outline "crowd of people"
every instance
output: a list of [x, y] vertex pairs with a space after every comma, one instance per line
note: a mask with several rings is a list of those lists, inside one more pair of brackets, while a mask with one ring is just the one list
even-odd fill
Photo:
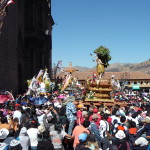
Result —
[[85, 105], [82, 101], [76, 99], [76, 95], [71, 93], [63, 93], [57, 92], [48, 96], [47, 97], [48, 101], [42, 104], [34, 104], [31, 99], [31, 97], [24, 97], [15, 101], [10, 101], [6, 103], [0, 105], [0, 150], [69, 150], [110, 150], [150, 150], [149, 140], [150, 141], [150, 98], [148, 93], [130, 92], [132, 93], [126, 91], [122, 92], [117, 92], [115, 95], [115, 99], [119, 99], [119, 101], [123, 101], [127, 99], [133, 100], [121, 106], [117, 104], [115, 105], [107, 106], [103, 103], [100, 105], [95, 105], [92, 101], [89, 105]]

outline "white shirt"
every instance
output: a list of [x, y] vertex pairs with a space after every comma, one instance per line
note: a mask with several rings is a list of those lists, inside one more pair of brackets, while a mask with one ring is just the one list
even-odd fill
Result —
[[101, 120], [100, 121], [99, 132], [101, 137], [103, 137], [101, 138], [107, 137], [106, 131], [109, 131], [109, 125], [107, 121]]
[[13, 119], [16, 118], [20, 119], [19, 120], [19, 123], [22, 115], [20, 111], [16, 110], [15, 112], [14, 110]]
[[130, 119], [136, 123], [136, 127], [139, 123], [137, 116], [136, 118], [135, 118]]
[[41, 114], [43, 115], [37, 116], [39, 124], [41, 125], [43, 122], [43, 118], [45, 115], [46, 114]]
[[117, 123], [120, 123], [120, 118], [115, 116], [116, 115], [112, 115], [111, 117], [112, 119], [111, 123], [113, 124], [115, 119], [116, 121], [117, 119]]
[[30, 141], [31, 146], [36, 147], [38, 143], [38, 138], [39, 130], [36, 128], [31, 128], [27, 130], [27, 134], [29, 135]]

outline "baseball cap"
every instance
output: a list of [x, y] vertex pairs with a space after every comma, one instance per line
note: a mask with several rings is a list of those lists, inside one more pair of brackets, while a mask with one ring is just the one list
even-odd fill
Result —
[[97, 107], [96, 109], [95, 107], [93, 110], [93, 113], [97, 113], [98, 111]]
[[81, 133], [81, 135], [80, 133], [78, 137], [79, 141], [85, 142], [83, 141], [86, 141], [87, 137], [87, 134], [85, 133]]
[[93, 114], [92, 117], [92, 119], [96, 119], [100, 117], [96, 114]]

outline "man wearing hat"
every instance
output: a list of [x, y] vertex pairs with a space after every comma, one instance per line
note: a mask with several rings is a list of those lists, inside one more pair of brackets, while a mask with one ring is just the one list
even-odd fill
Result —
[[93, 114], [89, 117], [89, 121], [92, 121], [93, 119], [93, 115], [95, 115], [95, 113], [98, 117], [97, 121], [95, 122], [99, 127], [100, 119], [101, 121], [101, 116], [102, 115], [98, 114], [98, 109], [96, 108], [93, 109]]
[[91, 132], [92, 133], [95, 135], [99, 148], [102, 148], [102, 144], [103, 146], [103, 150], [107, 150], [108, 146], [108, 144], [106, 140], [100, 136], [99, 127], [96, 123], [98, 122], [96, 121], [100, 118], [99, 117], [97, 114], [93, 114], [92, 116], [92, 120], [90, 124], [89, 129]]
[[72, 95], [71, 95], [67, 98], [68, 102], [66, 106], [66, 113], [69, 123], [68, 134], [71, 135], [72, 131], [73, 130], [76, 118], [76, 111], [77, 113], [75, 103], [75, 97]]
[[[137, 133], [139, 137], [140, 135], [144, 134], [143, 137], [145, 137], [146, 139], [150, 140], [150, 119], [149, 118], [146, 118], [144, 120], [141, 121], [144, 123], [144, 127], [140, 129]], [[145, 134], [144, 133], [145, 133]]]
[[79, 150], [83, 149], [86, 150], [84, 149], [88, 150], [92, 150], [90, 148], [86, 147], [86, 145], [87, 137], [88, 137], [87, 133], [81, 133], [80, 135], [79, 133], [78, 139], [80, 143], [78, 144], [77, 145], [75, 149], [75, 150]]

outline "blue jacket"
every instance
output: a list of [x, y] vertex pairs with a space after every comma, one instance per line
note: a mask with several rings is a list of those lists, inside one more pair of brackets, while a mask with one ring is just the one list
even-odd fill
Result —
[[90, 130], [92, 134], [93, 133], [98, 141], [101, 141], [102, 138], [101, 138], [98, 127], [94, 122], [91, 122], [90, 126]]

